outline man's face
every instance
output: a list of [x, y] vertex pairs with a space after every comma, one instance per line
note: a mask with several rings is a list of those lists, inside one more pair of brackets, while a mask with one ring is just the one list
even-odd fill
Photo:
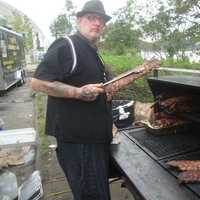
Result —
[[79, 28], [80, 33], [84, 36], [89, 40], [92, 41], [96, 41], [100, 36], [105, 25], [105, 20], [104, 22], [103, 18], [96, 14], [90, 13], [89, 13], [77, 18], [78, 30]]

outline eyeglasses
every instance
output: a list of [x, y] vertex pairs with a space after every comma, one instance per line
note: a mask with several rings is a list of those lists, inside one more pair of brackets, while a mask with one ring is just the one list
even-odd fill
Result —
[[91, 22], [99, 21], [101, 24], [105, 24], [105, 20], [101, 17], [97, 15], [91, 14], [87, 14], [86, 16], [85, 14], [85, 19], [86, 17], [88, 21]]

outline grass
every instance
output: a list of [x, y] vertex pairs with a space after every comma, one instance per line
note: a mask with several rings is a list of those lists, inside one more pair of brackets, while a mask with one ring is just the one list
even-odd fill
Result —
[[47, 139], [47, 137], [45, 133], [45, 115], [46, 99], [46, 95], [39, 93], [36, 96], [36, 103], [38, 122], [38, 129], [40, 140], [41, 152], [43, 153], [47, 153], [48, 149], [49, 143]]
[[126, 55], [118, 56], [116, 55], [102, 54], [103, 60], [105, 61], [106, 65], [111, 66], [112, 73], [115, 75], [116, 75], [123, 72], [128, 70], [134, 67], [143, 63], [143, 59], [141, 57], [135, 56]]

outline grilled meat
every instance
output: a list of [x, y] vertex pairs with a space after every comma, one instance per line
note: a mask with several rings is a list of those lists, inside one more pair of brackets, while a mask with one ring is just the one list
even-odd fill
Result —
[[193, 95], [189, 96], [176, 96], [168, 97], [164, 99], [163, 100], [162, 95], [159, 100], [160, 101], [156, 100], [159, 102], [161, 108], [169, 113], [173, 113], [188, 112], [200, 111], [199, 103], [200, 99], [199, 96]]
[[178, 177], [179, 183], [189, 183], [200, 182], [200, 170], [194, 170], [190, 171], [187, 171], [180, 173]]
[[160, 62], [157, 60], [149, 60], [151, 61], [146, 61], [144, 64], [137, 67], [132, 70], [126, 72], [122, 74], [121, 74], [112, 80], [104, 84], [104, 88], [106, 93], [113, 93], [126, 86], [136, 79], [140, 78], [153, 70], [153, 69], [161, 67], [160, 66]]
[[152, 112], [151, 115], [150, 120], [151, 118], [151, 123], [150, 123], [152, 127], [157, 129], [168, 128], [174, 127], [182, 124], [186, 123], [188, 122], [184, 119], [183, 118], [171, 115], [169, 115], [163, 112], [158, 112], [156, 113]]
[[168, 128], [173, 127], [186, 123], [186, 121], [177, 117], [171, 117], [170, 116], [156, 120], [152, 123], [152, 127], [159, 128]]
[[167, 165], [173, 167], [174, 167], [181, 171], [197, 170], [200, 170], [200, 160], [194, 160], [196, 161], [188, 160], [173, 160], [166, 162]]

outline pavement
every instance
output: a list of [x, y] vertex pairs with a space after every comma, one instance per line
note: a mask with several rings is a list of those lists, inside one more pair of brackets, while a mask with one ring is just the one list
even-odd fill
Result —
[[[29, 86], [30, 80], [29, 76], [26, 83], [20, 87], [13, 87], [2, 96], [0, 96], [0, 118], [2, 118], [5, 123], [3, 127], [5, 130], [11, 129], [26, 128], [33, 127], [37, 129], [37, 120], [35, 116], [37, 116], [37, 108], [35, 104], [34, 98], [31, 96], [32, 92]], [[36, 169], [40, 170], [43, 182], [44, 194], [42, 200], [73, 200], [73, 196], [65, 178], [63, 172], [58, 164], [55, 153], [55, 149], [50, 146], [48, 152], [44, 157], [39, 154], [37, 161]], [[110, 183], [111, 193], [111, 199], [114, 200], [135, 200], [130, 193], [125, 187], [121, 187], [122, 181], [120, 180], [111, 184]], [[28, 67], [28, 75], [31, 76], [35, 68], [35, 64]], [[54, 138], [48, 137], [49, 142], [54, 144]]]

